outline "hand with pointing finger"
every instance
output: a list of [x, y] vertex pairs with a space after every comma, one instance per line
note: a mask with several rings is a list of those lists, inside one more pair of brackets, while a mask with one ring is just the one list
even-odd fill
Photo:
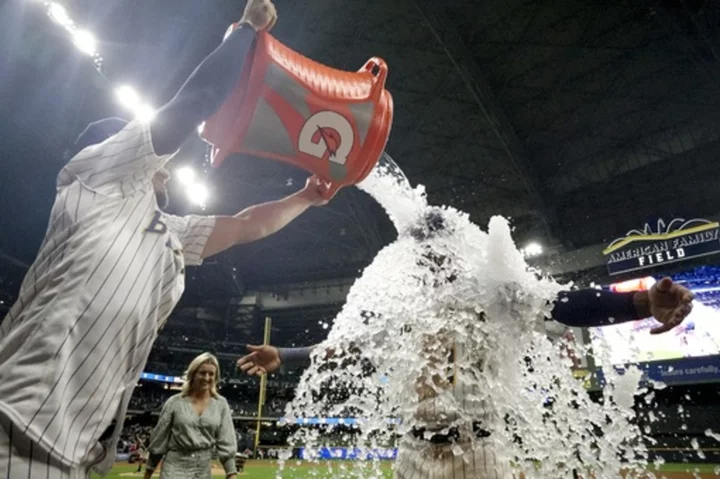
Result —
[[639, 317], [653, 317], [662, 324], [650, 330], [650, 334], [661, 334], [671, 330], [682, 323], [692, 310], [693, 293], [685, 287], [674, 282], [670, 278], [666, 277], [652, 286], [649, 291], [635, 293], [633, 300]]
[[237, 367], [244, 372], [251, 376], [261, 376], [265, 374], [274, 372], [281, 367], [282, 362], [278, 348], [267, 345], [260, 346], [248, 345], [247, 349], [251, 352], [244, 356], [237, 361]]

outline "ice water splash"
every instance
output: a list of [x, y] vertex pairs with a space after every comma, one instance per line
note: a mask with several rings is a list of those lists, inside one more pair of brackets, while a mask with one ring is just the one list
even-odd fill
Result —
[[[571, 362], [545, 334], [543, 321], [561, 285], [530, 270], [512, 241], [509, 223], [501, 217], [492, 218], [485, 233], [465, 214], [452, 208], [429, 206], [422, 187], [413, 188], [391, 159], [386, 158], [359, 187], [379, 201], [396, 225], [399, 239], [381, 250], [350, 290], [347, 301], [324, 342], [315, 350], [312, 366], [304, 372], [293, 400], [286, 408], [287, 421], [294, 423], [302, 418], [357, 418], [358, 423], [300, 427], [289, 440], [294, 447], [304, 447], [306, 459], [318, 459], [321, 446], [341, 446], [354, 451], [361, 461], [331, 465], [331, 477], [383, 477], [376, 452], [425, 434], [457, 432], [457, 442], [451, 445], [452, 453], [472, 462], [467, 452], [477, 437], [472, 428], [491, 432], [484, 440], [507, 468], [499, 477], [509, 477], [522, 470], [527, 478], [568, 478], [572, 470], [593, 471], [596, 477], [616, 477], [619, 469], [644, 470], [646, 456], [637, 427], [631, 424], [631, 406], [639, 375], [635, 371], [623, 377], [606, 371], [611, 396], [602, 404], [593, 403], [571, 371]], [[399, 463], [405, 451], [412, 447], [401, 447]]]

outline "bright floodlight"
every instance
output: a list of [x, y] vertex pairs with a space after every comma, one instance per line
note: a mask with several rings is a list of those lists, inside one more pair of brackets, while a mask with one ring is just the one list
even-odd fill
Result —
[[155, 116], [155, 110], [148, 105], [142, 104], [135, 108], [134, 111], [135, 116], [141, 121], [146, 122], [152, 121]]
[[116, 97], [121, 105], [126, 108], [134, 111], [140, 107], [140, 96], [132, 87], [125, 85], [118, 87], [115, 91]]
[[48, 13], [52, 19], [62, 26], [66, 27], [70, 27], [73, 23], [64, 7], [62, 5], [55, 3], [51, 3], [48, 9]]
[[525, 248], [522, 251], [524, 256], [529, 258], [539, 256], [543, 253], [543, 249], [541, 245], [534, 242], [527, 244]]
[[181, 167], [176, 170], [175, 175], [176, 178], [182, 186], [190, 187], [193, 183], [195, 179], [195, 173], [193, 169], [189, 167]]
[[96, 53], [96, 42], [95, 38], [89, 31], [80, 29], [73, 32], [73, 37], [74, 43], [79, 50], [84, 53], [93, 57]]
[[207, 188], [203, 184], [195, 183], [187, 187], [187, 195], [190, 201], [195, 204], [201, 206], [205, 205], [209, 195]]

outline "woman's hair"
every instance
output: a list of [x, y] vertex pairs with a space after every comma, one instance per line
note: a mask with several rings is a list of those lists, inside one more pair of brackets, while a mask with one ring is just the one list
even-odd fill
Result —
[[214, 365], [216, 372], [213, 384], [211, 390], [211, 395], [215, 397], [219, 396], [216, 388], [220, 378], [220, 370], [219, 363], [216, 357], [209, 353], [203, 353], [193, 359], [185, 373], [185, 380], [181, 392], [183, 396], [189, 395], [192, 389], [193, 380], [200, 367], [205, 364], [210, 364]]

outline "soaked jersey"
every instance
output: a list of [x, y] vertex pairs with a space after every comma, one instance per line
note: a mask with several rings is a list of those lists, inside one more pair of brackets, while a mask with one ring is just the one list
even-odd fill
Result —
[[[431, 430], [441, 430], [459, 420], [470, 419], [475, 423], [490, 427], [498, 418], [477, 376], [484, 370], [492, 375], [492, 365], [486, 360], [496, 348], [491, 338], [485, 334], [482, 342], [477, 341], [478, 336], [470, 335], [464, 337], [454, 332], [442, 332], [432, 336], [424, 349], [429, 362], [436, 366], [446, 364], [447, 376], [442, 378], [420, 377], [417, 386], [420, 400], [415, 416], [424, 426]], [[535, 327], [536, 331], [555, 337], [559, 336], [558, 331], [565, 331], [565, 327], [556, 325], [539, 319]], [[423, 383], [432, 385], [423, 388]], [[552, 324], [549, 329], [546, 324]]]

